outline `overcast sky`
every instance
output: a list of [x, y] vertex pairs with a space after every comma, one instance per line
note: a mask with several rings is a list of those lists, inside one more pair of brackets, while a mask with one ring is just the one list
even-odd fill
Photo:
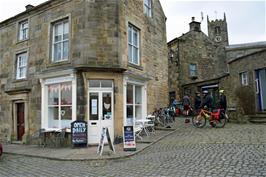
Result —
[[[212, 20], [223, 18], [223, 14], [225, 11], [227, 21], [229, 36], [229, 43], [234, 44], [251, 42], [260, 41], [266, 41], [266, 0], [249, 0], [251, 1], [244, 0], [240, 1], [238, 0], [232, 1], [226, 0], [222, 1], [212, 0], [201, 1], [197, 0], [192, 1], [188, 0], [160, 0], [167, 18], [167, 40], [169, 41], [175, 38], [180, 36], [184, 33], [188, 32], [189, 28], [189, 24], [193, 15], [196, 19], [196, 21], [201, 21], [201, 12], [203, 12], [202, 31], [207, 34], [207, 15], [209, 15], [209, 19]], [[24, 11], [27, 4], [37, 5], [47, 0], [0, 0], [0, 22], [19, 13]]]

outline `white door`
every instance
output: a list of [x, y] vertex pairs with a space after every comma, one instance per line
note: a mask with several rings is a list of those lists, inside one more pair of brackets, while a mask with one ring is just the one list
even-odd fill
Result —
[[[109, 131], [112, 142], [114, 140], [114, 136], [113, 115], [113, 91], [109, 89], [100, 89], [100, 88], [96, 90], [98, 91], [92, 91], [94, 90], [89, 91], [89, 100], [88, 104], [89, 108], [88, 125], [88, 144], [98, 144], [100, 140], [100, 138], [101, 132], [103, 127], [107, 127]], [[107, 138], [106, 137], [105, 142], [106, 143], [107, 142]]]

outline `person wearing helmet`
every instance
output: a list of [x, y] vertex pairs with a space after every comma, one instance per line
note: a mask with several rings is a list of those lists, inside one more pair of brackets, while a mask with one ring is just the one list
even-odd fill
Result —
[[213, 104], [213, 97], [209, 94], [208, 90], [204, 90], [203, 93], [203, 101], [201, 106], [202, 108], [206, 107], [210, 110], [208, 111], [212, 111], [213, 106], [212, 102]]

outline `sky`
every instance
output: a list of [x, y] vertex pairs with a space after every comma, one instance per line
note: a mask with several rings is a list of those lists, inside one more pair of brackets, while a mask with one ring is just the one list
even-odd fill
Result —
[[[215, 0], [192, 0], [160, 0], [165, 14], [167, 18], [166, 27], [167, 25], [167, 41], [170, 41], [175, 38], [180, 36], [184, 33], [189, 32], [189, 24], [191, 21], [191, 17], [195, 16], [195, 20], [201, 22], [201, 28], [204, 33], [208, 35], [207, 28], [207, 14], [210, 20], [223, 19], [223, 14], [226, 13], [226, 17], [228, 29], [229, 37], [229, 44], [236, 44], [253, 42], [262, 41], [266, 41], [266, 0], [236, 0], [232, 1], [226, 0], [221, 1]], [[0, 0], [0, 22], [15, 15], [25, 10], [25, 5], [30, 4], [34, 5], [34, 6], [46, 1], [47, 0]], [[201, 14], [203, 14], [203, 21], [202, 19]]]

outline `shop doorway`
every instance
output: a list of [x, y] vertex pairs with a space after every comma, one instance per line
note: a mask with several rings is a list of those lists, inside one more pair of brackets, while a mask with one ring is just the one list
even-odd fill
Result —
[[[111, 139], [114, 140], [114, 125], [113, 120], [114, 122], [113, 109], [114, 111], [113, 104], [113, 88], [104, 88], [98, 87], [100, 88], [89, 88], [88, 99], [88, 115], [89, 113], [88, 120], [88, 144], [98, 144], [100, 140], [100, 137], [102, 130], [103, 127], [107, 127], [109, 131]], [[107, 143], [107, 141], [105, 138], [105, 143]]]

